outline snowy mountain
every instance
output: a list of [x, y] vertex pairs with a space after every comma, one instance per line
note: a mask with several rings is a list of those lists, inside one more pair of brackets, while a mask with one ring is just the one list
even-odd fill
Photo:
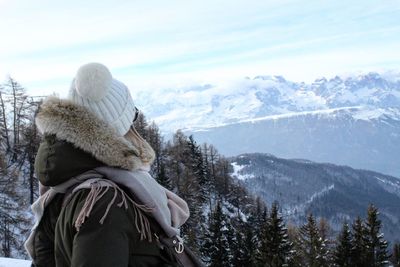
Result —
[[400, 240], [400, 180], [394, 177], [370, 171], [352, 169], [348, 167], [329, 164], [320, 164], [305, 160], [289, 160], [278, 158], [269, 154], [259, 154], [245, 154], [231, 158], [232, 174], [251, 192], [259, 196], [268, 203], [278, 201], [286, 218], [297, 223], [305, 221], [305, 216], [310, 212], [317, 216], [321, 216], [327, 218], [334, 230], [339, 230], [344, 220], [351, 222], [357, 216], [364, 216], [367, 207], [371, 202], [378, 207], [383, 224], [383, 232], [389, 241]]
[[310, 84], [290, 82], [279, 76], [259, 76], [219, 85], [208, 85], [186, 88], [140, 92], [135, 98], [147, 117], [156, 122], [164, 133], [168, 134], [178, 129], [183, 129], [186, 133], [193, 134], [198, 142], [206, 142], [214, 144], [222, 154], [231, 156], [249, 152], [264, 152], [287, 158], [307, 158], [315, 161], [349, 165], [356, 168], [370, 169], [400, 177], [400, 74], [386, 73], [369, 73], [361, 75], [345, 77], [337, 76], [331, 79], [321, 78]]
[[215, 85], [208, 84], [199, 86], [169, 89], [163, 89], [148, 91], [139, 91], [135, 96], [138, 106], [143, 110], [147, 117], [155, 121], [164, 132], [172, 132], [178, 129], [206, 129], [219, 126], [272, 115], [291, 114], [304, 111], [316, 111], [342, 107], [368, 107], [385, 109], [390, 107], [395, 108], [400, 108], [400, 73], [391, 75], [387, 74], [369, 73], [364, 75], [341, 77], [337, 76], [331, 79], [321, 78], [310, 84], [290, 82], [279, 76], [258, 76], [252, 79], [247, 78]]

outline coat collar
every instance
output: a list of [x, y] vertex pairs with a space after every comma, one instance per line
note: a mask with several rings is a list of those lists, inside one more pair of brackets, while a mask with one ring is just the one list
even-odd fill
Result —
[[118, 135], [113, 129], [82, 106], [77, 105], [70, 101], [52, 96], [44, 100], [36, 117], [36, 124], [39, 131], [43, 134], [54, 134], [57, 139], [63, 140], [71, 143], [75, 146], [92, 155], [98, 160], [109, 166], [116, 167], [120, 167], [129, 170], [139, 169], [142, 165], [137, 148], [123, 137]]

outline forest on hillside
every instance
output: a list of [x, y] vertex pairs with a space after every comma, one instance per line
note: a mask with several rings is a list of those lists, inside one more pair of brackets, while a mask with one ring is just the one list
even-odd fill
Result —
[[[151, 169], [151, 174], [159, 183], [175, 192], [189, 203], [191, 217], [181, 230], [186, 246], [190, 246], [208, 266], [378, 266], [388, 266], [390, 259], [395, 266], [400, 266], [400, 244], [389, 245], [380, 232], [381, 226], [378, 210], [372, 205], [368, 207], [365, 218], [358, 218], [352, 222], [343, 222], [342, 231], [337, 235], [333, 233], [327, 221], [322, 218], [316, 218], [311, 214], [307, 214], [307, 222], [303, 225], [295, 225], [285, 220], [280, 213], [279, 202], [264, 203], [257, 197], [252, 195], [231, 176], [232, 167], [228, 159], [221, 155], [212, 144], [198, 144], [192, 136], [187, 136], [180, 131], [175, 132], [171, 140], [165, 140], [154, 122], [148, 122], [144, 115], [140, 115], [135, 124], [136, 129], [152, 146], [156, 153], [155, 161]], [[24, 88], [16, 81], [10, 77], [0, 85], [0, 239], [1, 245], [0, 256], [6, 257], [27, 258], [23, 244], [33, 223], [33, 217], [28, 207], [38, 196], [38, 183], [34, 170], [35, 155], [42, 138], [35, 128], [34, 117], [40, 105], [41, 98], [28, 96]]]

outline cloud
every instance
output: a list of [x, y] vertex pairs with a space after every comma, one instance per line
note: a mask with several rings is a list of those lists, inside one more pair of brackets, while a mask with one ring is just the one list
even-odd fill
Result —
[[78, 66], [91, 61], [103, 62], [112, 69], [114, 76], [137, 88], [143, 89], [197, 83], [263, 74], [280, 74], [296, 80], [310, 80], [322, 75], [375, 68], [400, 68], [400, 62], [396, 47], [400, 46], [400, 29], [396, 23], [400, 13], [395, 1], [384, 1], [378, 4], [374, 1], [352, 1], [348, 2], [332, 1], [228, 1], [222, 0], [196, 2], [192, 1], [79, 1], [58, 2], [46, 0], [36, 1], [0, 1], [4, 8], [0, 8], [0, 63], [0, 75], [11, 74], [34, 92], [49, 93], [54, 90], [65, 92]]

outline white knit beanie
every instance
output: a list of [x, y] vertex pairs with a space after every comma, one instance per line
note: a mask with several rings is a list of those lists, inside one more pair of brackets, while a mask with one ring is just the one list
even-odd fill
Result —
[[77, 104], [85, 107], [116, 130], [117, 133], [122, 136], [126, 134], [133, 122], [135, 115], [135, 108], [133, 100], [126, 85], [119, 81], [113, 78], [109, 70], [104, 65], [97, 63], [90, 63], [80, 67], [72, 83], [69, 93], [69, 99]]

